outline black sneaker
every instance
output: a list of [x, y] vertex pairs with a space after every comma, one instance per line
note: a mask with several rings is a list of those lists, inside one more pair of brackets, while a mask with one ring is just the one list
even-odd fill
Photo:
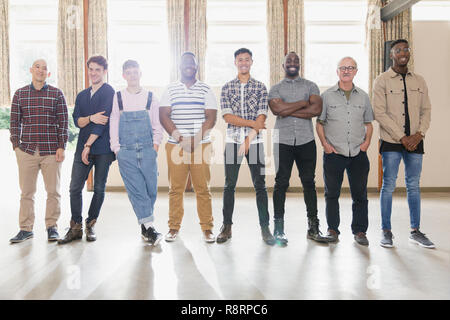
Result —
[[162, 234], [157, 232], [153, 227], [149, 227], [148, 229], [145, 229], [145, 227], [142, 223], [141, 228], [141, 230], [142, 238], [146, 241], [153, 246], [157, 246], [161, 240], [162, 238]]
[[48, 236], [48, 241], [57, 241], [59, 239], [59, 235], [55, 226], [51, 227], [50, 226], [47, 230]]
[[25, 230], [20, 230], [18, 234], [14, 237], [10, 239], [10, 242], [13, 243], [19, 243], [31, 238], [33, 238], [34, 235], [33, 232], [23, 231]]
[[411, 232], [409, 239], [409, 241], [417, 244], [422, 247], [429, 248], [435, 248], [435, 245], [426, 237], [424, 233], [423, 233], [418, 230], [415, 230]]
[[383, 230], [382, 234], [382, 238], [380, 242], [380, 245], [383, 247], [388, 248], [392, 248], [393, 246], [393, 242], [392, 240], [394, 237], [391, 231], [389, 230]]

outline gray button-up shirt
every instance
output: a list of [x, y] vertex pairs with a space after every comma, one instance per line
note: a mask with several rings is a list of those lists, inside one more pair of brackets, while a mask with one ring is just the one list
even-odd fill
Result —
[[355, 86], [353, 88], [349, 100], [347, 100], [344, 91], [339, 88], [338, 84], [326, 90], [321, 96], [323, 101], [323, 107], [321, 115], [318, 117], [318, 121], [324, 126], [324, 132], [327, 140], [336, 150], [340, 154], [347, 157], [353, 157], [359, 154], [360, 150], [360, 145], [364, 142], [366, 131], [365, 124], [372, 122], [374, 118], [369, 96], [361, 89]]
[[[311, 119], [304, 119], [291, 116], [284, 117], [278, 116], [277, 117], [273, 134], [273, 142], [294, 146], [302, 145], [311, 141], [314, 140], [313, 124]], [[268, 100], [269, 99], [281, 98], [284, 102], [289, 103], [300, 101], [308, 101], [311, 95], [320, 95], [320, 91], [317, 85], [313, 82], [300, 77], [293, 80], [285, 78], [270, 89]]]

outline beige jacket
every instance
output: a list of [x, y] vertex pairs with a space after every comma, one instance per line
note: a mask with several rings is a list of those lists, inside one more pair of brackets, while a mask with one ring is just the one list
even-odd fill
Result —
[[[391, 69], [379, 75], [375, 80], [373, 88], [372, 105], [375, 119], [380, 123], [380, 138], [386, 142], [395, 143], [400, 143], [400, 139], [405, 136], [404, 129], [405, 120], [404, 111], [404, 86], [402, 76]], [[406, 81], [411, 135], [419, 131], [425, 134], [430, 125], [431, 115], [431, 105], [428, 94], [428, 89], [423, 77], [412, 72], [408, 72], [406, 76]]]

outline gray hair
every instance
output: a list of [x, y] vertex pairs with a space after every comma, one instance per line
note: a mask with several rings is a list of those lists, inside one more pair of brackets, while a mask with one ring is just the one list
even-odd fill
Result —
[[357, 70], [358, 68], [358, 66], [356, 61], [353, 57], [349, 56], [347, 56], [342, 58], [338, 61], [337, 66], [338, 69], [339, 67], [339, 66], [343, 60], [347, 59], [351, 59], [354, 63]]

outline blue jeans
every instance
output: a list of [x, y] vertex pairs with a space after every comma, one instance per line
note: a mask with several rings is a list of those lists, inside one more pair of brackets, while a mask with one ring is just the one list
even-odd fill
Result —
[[104, 200], [105, 194], [105, 188], [108, 174], [111, 163], [115, 160], [115, 156], [112, 152], [107, 154], [89, 155], [89, 165], [84, 164], [81, 159], [81, 153], [77, 152], [74, 156], [74, 160], [72, 170], [70, 186], [70, 201], [72, 217], [72, 220], [77, 223], [82, 223], [82, 191], [89, 173], [92, 167], [95, 166], [94, 175], [94, 194], [92, 198], [88, 214], [87, 223], [98, 218], [100, 210]]
[[411, 229], [419, 228], [420, 222], [420, 211], [421, 207], [420, 190], [420, 178], [422, 167], [422, 154], [411, 153], [406, 151], [400, 152], [382, 152], [383, 176], [383, 182], [380, 196], [380, 200], [382, 220], [382, 230], [391, 230], [391, 224], [392, 198], [392, 194], [395, 188], [400, 161], [403, 159], [405, 167], [405, 179], [407, 191], [407, 199], [409, 207]]
[[152, 145], [147, 145], [140, 149], [127, 149], [122, 146], [118, 153], [117, 157], [120, 173], [124, 182], [130, 202], [131, 202], [139, 224], [143, 224], [154, 221], [153, 209], [157, 196], [157, 154]]
[[347, 171], [348, 178], [352, 200], [352, 222], [351, 227], [353, 235], [362, 232], [366, 233], [368, 226], [368, 210], [367, 187], [368, 175], [370, 168], [370, 164], [366, 152], [360, 151], [359, 154], [353, 157], [346, 157], [335, 153], [328, 154], [324, 153], [323, 158], [323, 173], [325, 185], [326, 214], [328, 229], [336, 231], [339, 234], [340, 215], [339, 200], [342, 183], [343, 181], [344, 171]]

